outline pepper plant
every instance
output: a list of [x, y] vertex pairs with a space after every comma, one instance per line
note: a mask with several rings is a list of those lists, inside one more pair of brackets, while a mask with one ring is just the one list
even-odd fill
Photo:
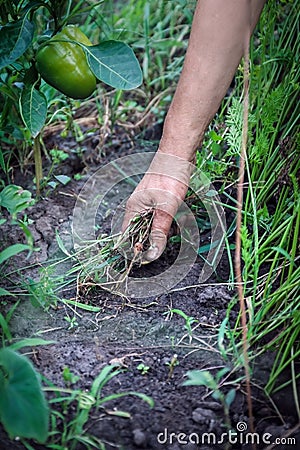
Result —
[[0, 131], [8, 127], [12, 111], [21, 118], [33, 141], [36, 175], [37, 194], [39, 194], [42, 171], [40, 140], [40, 134], [46, 122], [48, 107], [47, 99], [42, 90], [44, 81], [71, 98], [87, 98], [95, 91], [97, 82], [102, 82], [116, 89], [129, 90], [138, 87], [142, 81], [142, 74], [138, 61], [131, 48], [122, 41], [110, 40], [93, 45], [88, 38], [75, 23], [82, 16], [101, 4], [103, 0], [91, 3], [81, 0], [41, 0], [37, 1], [23, 0], [0, 0], [0, 105]]

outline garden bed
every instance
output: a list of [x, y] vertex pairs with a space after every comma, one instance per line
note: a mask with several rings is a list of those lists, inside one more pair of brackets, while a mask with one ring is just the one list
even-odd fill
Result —
[[[59, 302], [56, 308], [48, 307], [46, 311], [33, 306], [26, 295], [14, 313], [10, 325], [15, 340], [38, 336], [48, 340], [55, 340], [54, 344], [26, 349], [27, 354], [41, 375], [56, 386], [89, 392], [93, 381], [106, 366], [114, 365], [120, 372], [103, 387], [102, 397], [123, 392], [141, 393], [150, 396], [154, 402], [153, 408], [137, 396], [131, 395], [104, 403], [102, 407], [91, 412], [85, 433], [98, 437], [108, 450], [114, 448], [127, 450], [142, 449], [223, 449], [227, 448], [240, 449], [251, 448], [246, 438], [249, 422], [242, 368], [234, 373], [234, 360], [231, 354], [225, 362], [221, 354], [218, 330], [227, 313], [227, 307], [236, 292], [227, 284], [228, 262], [225, 253], [216, 273], [202, 285], [197, 282], [203, 262], [201, 258], [197, 259], [184, 279], [174, 287], [159, 295], [149, 295], [139, 299], [116, 295], [97, 286], [90, 290], [78, 289], [75, 283], [60, 295], [64, 298], [77, 299], [81, 304], [97, 308], [97, 312]], [[13, 262], [20, 269], [14, 279], [20, 277], [26, 282], [39, 279], [39, 266], [47, 261], [62, 257], [55, 236], [57, 231], [67, 248], [72, 249], [71, 223], [76, 200], [86, 180], [103, 165], [114, 159], [139, 151], [145, 152], [149, 148], [128, 145], [128, 140], [110, 149], [97, 165], [91, 163], [87, 172], [80, 181], [71, 181], [65, 186], [58, 187], [28, 210], [28, 218], [32, 220], [30, 227], [39, 251], [33, 254], [29, 262], [22, 256]], [[268, 354], [257, 360], [254, 366], [252, 389], [255, 425], [259, 443], [258, 448], [299, 448], [300, 436], [292, 433], [297, 421], [292, 390], [287, 388], [275, 394], [272, 401], [265, 396], [262, 389], [272, 364], [272, 355]], [[221, 434], [228, 432], [223, 405], [212, 397], [212, 391], [202, 386], [183, 386], [188, 371], [196, 369], [207, 370], [216, 375], [226, 365], [230, 371], [219, 389], [225, 394], [233, 387], [237, 394], [230, 408], [230, 419], [232, 430], [238, 430], [237, 435], [227, 437]], [[135, 276], [145, 278], [164, 271], [176, 257], [179, 245], [170, 243], [160, 260], [149, 265], [135, 268]], [[69, 405], [63, 422], [58, 420], [57, 429], [60, 433], [76, 415], [75, 405]], [[0, 433], [1, 449], [25, 448], [21, 443], [9, 441], [2, 429]], [[73, 166], [64, 165], [61, 170], [70, 177], [82, 168], [75, 157]], [[17, 231], [4, 237], [8, 244], [16, 243], [20, 238]], [[111, 218], [108, 210], [101, 226], [107, 232]], [[236, 319], [238, 308], [234, 307], [230, 319], [233, 324]], [[16, 173], [16, 180], [26, 186], [26, 179]], [[192, 332], [187, 325], [187, 319], [173, 310], [182, 311], [190, 321]], [[282, 444], [271, 446], [279, 436], [283, 437]], [[70, 448], [82, 449], [81, 444], [70, 443]], [[62, 263], [55, 269], [62, 272], [67, 269]], [[49, 448], [31, 443], [34, 449]], [[66, 367], [71, 373], [71, 377], [66, 377]], [[119, 411], [125, 411], [124, 417], [120, 417]], [[35, 265], [23, 270], [28, 263]], [[52, 136], [57, 145], [58, 136]], [[201, 237], [205, 243], [205, 232]]]

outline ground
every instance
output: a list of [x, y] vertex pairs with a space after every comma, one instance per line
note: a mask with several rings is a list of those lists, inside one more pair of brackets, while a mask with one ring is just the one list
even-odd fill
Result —
[[[107, 449], [167, 449], [228, 449], [228, 436], [221, 442], [222, 433], [226, 433], [224, 409], [205, 387], [183, 386], [187, 371], [195, 369], [211, 370], [214, 375], [225, 365], [231, 370], [234, 365], [233, 355], [229, 353], [227, 362], [221, 356], [218, 345], [218, 328], [226, 316], [227, 306], [235, 292], [226, 284], [227, 260], [224, 255], [215, 274], [205, 283], [198, 284], [198, 275], [203, 264], [201, 258], [197, 259], [184, 279], [163, 294], [153, 296], [150, 287], [148, 297], [132, 298], [116, 295], [99, 287], [77, 293], [80, 302], [101, 308], [96, 314], [59, 303], [57, 308], [50, 307], [47, 311], [33, 306], [25, 296], [12, 318], [11, 328], [16, 339], [38, 335], [57, 343], [26, 350], [40, 374], [57, 386], [66, 387], [62, 372], [66, 366], [79, 380], [71, 386], [88, 392], [93, 381], [105, 366], [115, 363], [120, 372], [103, 388], [102, 397], [119, 392], [143, 393], [153, 398], [154, 404], [152, 408], [142, 399], [132, 395], [108, 402], [92, 413], [88, 425], [88, 431], [102, 440]], [[67, 245], [72, 246], [70, 232], [73, 212], [77, 196], [85, 183], [96, 169], [112, 160], [137, 151], [144, 152], [154, 147], [127, 141], [110, 148], [97, 162], [86, 163], [83, 179], [55, 189], [33, 206], [28, 213], [35, 242], [40, 251], [32, 255], [30, 263], [36, 260], [38, 266], [18, 273], [17, 277], [37, 279], [40, 264], [59, 256], [59, 249], [55, 237], [56, 230]], [[260, 437], [258, 448], [279, 449], [300, 448], [300, 435], [291, 432], [298, 421], [292, 392], [287, 388], [275, 394], [271, 401], [265, 396], [261, 387], [267, 378], [274, 355], [263, 355], [254, 366], [252, 390], [255, 425]], [[252, 448], [245, 441], [249, 419], [242, 370], [229, 374], [221, 388], [224, 394], [233, 386], [236, 391], [236, 397], [230, 408], [230, 422], [233, 430], [241, 430], [230, 448], [238, 450]], [[177, 253], [178, 245], [170, 243], [163, 256], [151, 265], [135, 269], [135, 276], [146, 278], [169, 267]], [[72, 164], [64, 164], [59, 172], [71, 175], [84, 169], [81, 158], [73, 156]], [[4, 432], [0, 430], [1, 449], [24, 449], [20, 443], [9, 441]], [[191, 337], [185, 327], [185, 321], [180, 314], [170, 312], [176, 308], [195, 320]], [[19, 230], [0, 237], [8, 243], [16, 242], [20, 237]], [[77, 286], [73, 285], [64, 294], [64, 298], [75, 298]], [[29, 188], [23, 175], [17, 174], [15, 182]], [[277, 436], [284, 436], [283, 444], [272, 446]], [[236, 305], [229, 319], [233, 324], [237, 315]], [[106, 230], [109, 217], [109, 212], [100, 225]], [[116, 415], [118, 410], [128, 412], [128, 418]], [[68, 152], [74, 143], [65, 139]], [[72, 408], [68, 412], [69, 422], [75, 412]], [[28, 264], [25, 259], [19, 258], [17, 264]], [[65, 265], [59, 265], [57, 271], [66, 271]], [[46, 143], [49, 147], [55, 137], [51, 136]], [[288, 437], [294, 437], [298, 442], [294, 441], [288, 444]], [[47, 447], [31, 444], [38, 450]], [[72, 324], [66, 317], [75, 319]], [[209, 237], [203, 233], [203, 240]], [[209, 439], [204, 433], [210, 433]]]

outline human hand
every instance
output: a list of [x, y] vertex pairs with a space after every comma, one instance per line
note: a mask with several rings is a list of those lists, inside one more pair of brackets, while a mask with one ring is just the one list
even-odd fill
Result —
[[162, 253], [166, 245], [168, 235], [172, 221], [180, 205], [184, 199], [188, 189], [190, 177], [194, 166], [188, 161], [173, 155], [162, 153], [158, 151], [155, 155], [149, 168], [141, 181], [129, 198], [126, 205], [126, 209], [122, 227], [124, 232], [129, 227], [132, 220], [138, 216], [148, 211], [153, 211], [153, 218], [149, 238], [150, 247], [142, 256], [142, 262], [147, 263], [157, 259]]

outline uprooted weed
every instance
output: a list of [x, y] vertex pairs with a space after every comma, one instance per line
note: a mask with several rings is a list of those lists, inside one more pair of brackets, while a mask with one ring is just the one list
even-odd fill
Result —
[[123, 287], [126, 283], [130, 273], [134, 267], [143, 264], [143, 255], [150, 247], [150, 242], [149, 237], [154, 215], [154, 210], [148, 209], [133, 218], [124, 232], [112, 235], [99, 235], [95, 240], [83, 242], [75, 248], [73, 254], [68, 251], [59, 237], [56, 238], [61, 251], [67, 256], [64, 260], [60, 259], [47, 265], [48, 272], [57, 265], [63, 262], [72, 262], [72, 267], [65, 272], [64, 277], [60, 276], [57, 285], [60, 289], [67, 290], [76, 283], [78, 296], [94, 287], [101, 287], [117, 294], [124, 291]]

